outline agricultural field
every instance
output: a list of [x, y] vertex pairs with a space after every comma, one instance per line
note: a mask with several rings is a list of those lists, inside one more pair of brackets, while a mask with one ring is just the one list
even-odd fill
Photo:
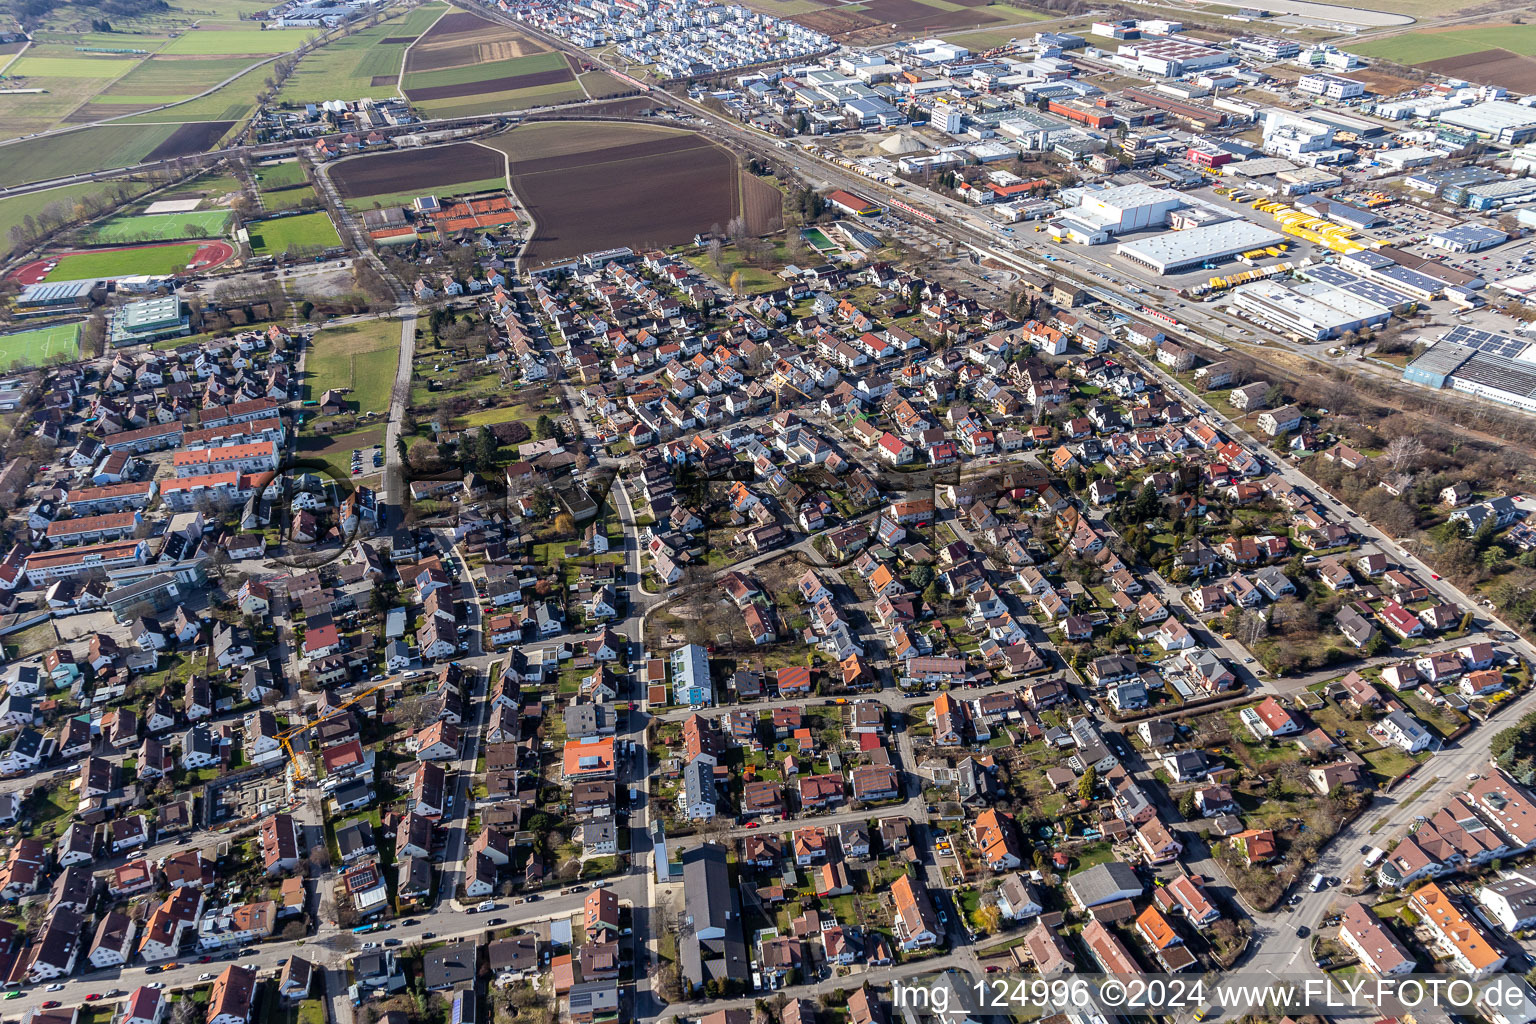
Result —
[[304, 250], [329, 248], [341, 245], [341, 240], [327, 213], [321, 211], [312, 213], [247, 224], [252, 251], [259, 255], [281, 255], [292, 249]]
[[124, 118], [120, 123], [131, 124], [177, 124], [199, 122], [225, 125], [215, 144], [229, 128], [248, 117], [255, 108], [255, 95], [264, 88], [265, 81], [272, 73], [269, 65], [263, 64], [244, 74], [228, 84], [207, 94], [162, 110], [152, 110]]
[[317, 29], [303, 28], [263, 29], [253, 23], [237, 23], [243, 27], [207, 28], [194, 28], [173, 40], [160, 51], [165, 54], [274, 56], [292, 51], [319, 33]]
[[869, 43], [901, 37], [922, 36], [1049, 17], [1008, 5], [980, 0], [864, 0], [858, 3], [846, 3], [839, 0], [750, 0], [747, 6], [850, 41]]
[[453, 116], [541, 105], [585, 98], [586, 94], [577, 81], [568, 59], [561, 53], [545, 52], [482, 64], [433, 71], [409, 72], [405, 75], [403, 90], [412, 103], [425, 112], [439, 116]]
[[143, 215], [126, 215], [115, 217], [92, 230], [88, 240], [93, 243], [123, 243], [218, 237], [224, 234], [229, 224], [231, 214], [223, 209], [196, 212]]
[[126, 46], [143, 45], [137, 40], [125, 43], [124, 38], [134, 34], [163, 36], [170, 33], [181, 32], [210, 17], [234, 20], [270, 9], [272, 3], [261, 0], [204, 0], [197, 5], [184, 6], [172, 4], [158, 10], [151, 9], [135, 15], [116, 10], [111, 14], [112, 34], [82, 33], [78, 30], [103, 14], [101, 7], [96, 3], [54, 1], [37, 18], [37, 35], [50, 38], [64, 36], [81, 41], [75, 45]]
[[[455, 11], [441, 18], [411, 49], [406, 61], [403, 90], [414, 105], [431, 116], [460, 116], [577, 100], [587, 96], [566, 57], [509, 27], [491, 23], [469, 12]], [[609, 76], [593, 73], [593, 83], [601, 96], [611, 90]]]
[[[59, 126], [103, 90], [111, 87], [116, 80], [130, 73], [146, 59], [141, 55], [113, 56], [75, 53], [72, 46], [37, 44], [9, 65], [6, 84], [8, 88], [46, 90], [35, 94], [17, 93], [0, 95], [0, 139], [29, 134]], [[164, 40], [156, 40], [153, 45], [162, 45]]]
[[251, 59], [242, 57], [154, 56], [144, 61], [105, 90], [83, 109], [71, 115], [73, 121], [88, 121], [94, 119], [86, 114], [99, 110], [102, 116], [113, 116], [110, 107], [127, 105], [143, 107], [180, 102], [211, 89], [240, 74], [253, 63]]
[[385, 412], [396, 373], [401, 340], [399, 323], [388, 320], [374, 320], [357, 324], [323, 329], [315, 335], [306, 358], [306, 400], [318, 400], [326, 390], [341, 388], [350, 389], [350, 398], [358, 412]]
[[[6, 186], [131, 165], [151, 158], [158, 159], [200, 151], [193, 143], [197, 140], [181, 124], [137, 125], [118, 124], [92, 127], [0, 147], [0, 185]], [[23, 145], [25, 150], [8, 148]]]
[[485, 19], [471, 12], [455, 10], [441, 18], [416, 42], [407, 58], [405, 69], [407, 73], [422, 73], [486, 63], [548, 52], [546, 45], [511, 28]]
[[347, 159], [331, 165], [330, 177], [349, 206], [371, 208], [376, 202], [382, 205], [398, 205], [422, 194], [447, 190], [460, 194], [506, 187], [504, 158], [500, 152], [474, 143], [457, 143], [445, 146], [411, 150], [397, 150]]
[[76, 323], [44, 327], [18, 333], [0, 335], [0, 366], [11, 367], [19, 361], [35, 367], [41, 365], [49, 359], [61, 353], [71, 358], [78, 358], [80, 325]]
[[300, 103], [339, 98], [384, 98], [398, 96], [397, 86], [407, 48], [434, 24], [447, 8], [443, 3], [428, 3], [411, 11], [403, 17], [391, 19], [328, 44], [304, 57], [279, 93], [279, 100]]
[[1499, 25], [1470, 28], [1430, 29], [1402, 34], [1350, 45], [1349, 50], [1363, 56], [1380, 58], [1408, 65], [1421, 65], [1487, 50], [1502, 49], [1524, 56], [1536, 56], [1536, 25]]
[[201, 247], [197, 242], [182, 243], [75, 253], [61, 257], [54, 269], [47, 274], [45, 280], [51, 281], [117, 277], [141, 274], [170, 274], [183, 270]]
[[[524, 125], [487, 143], [509, 154], [511, 185], [537, 225], [526, 257], [534, 265], [620, 244], [643, 248], [673, 246], [743, 213], [743, 183], [731, 154], [696, 133], [647, 125], [575, 122], [540, 122]], [[759, 189], [767, 186], [752, 179], [753, 201], [747, 204], [760, 218], [766, 205]]]

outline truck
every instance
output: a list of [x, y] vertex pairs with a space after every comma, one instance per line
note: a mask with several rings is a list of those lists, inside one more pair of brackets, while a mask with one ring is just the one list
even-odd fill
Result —
[[1385, 856], [1385, 850], [1377, 847], [1371, 847], [1368, 851], [1362, 863], [1364, 868], [1369, 869], [1375, 866]]

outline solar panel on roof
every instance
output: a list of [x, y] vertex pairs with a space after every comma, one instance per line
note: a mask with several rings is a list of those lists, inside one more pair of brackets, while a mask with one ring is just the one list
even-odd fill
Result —
[[1522, 355], [1532, 345], [1528, 340], [1508, 335], [1478, 329], [1465, 325], [1459, 325], [1452, 328], [1443, 340], [1464, 346], [1491, 355], [1510, 360], [1520, 359]]

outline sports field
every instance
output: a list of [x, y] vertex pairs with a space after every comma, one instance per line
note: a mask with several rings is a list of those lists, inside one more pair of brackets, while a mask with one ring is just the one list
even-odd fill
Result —
[[97, 227], [91, 234], [91, 241], [101, 243], [127, 243], [145, 241], [164, 241], [188, 238], [214, 238], [223, 234], [229, 222], [230, 214], [222, 209], [184, 213], [120, 216], [112, 219]]
[[351, 388], [350, 398], [359, 412], [383, 412], [387, 409], [391, 390], [396, 374], [401, 338], [400, 324], [394, 321], [376, 320], [352, 325], [323, 329], [314, 336], [305, 364], [306, 372], [307, 399], [317, 401], [327, 389]]
[[341, 240], [327, 213], [323, 211], [248, 224], [252, 251], [259, 255], [281, 255], [291, 248], [304, 249], [322, 249], [341, 245]]
[[117, 277], [145, 274], [170, 274], [183, 270], [200, 247], [196, 242], [176, 245], [160, 245], [148, 247], [76, 253], [61, 258], [54, 269], [46, 275], [45, 280], [51, 281]]
[[20, 361], [32, 366], [42, 365], [48, 359], [58, 353], [65, 353], [72, 358], [78, 357], [80, 324], [71, 324], [46, 327], [19, 333], [0, 335], [0, 367], [9, 367]]
[[95, 206], [97, 202], [105, 204], [120, 188], [125, 199], [144, 191], [149, 186], [139, 184], [87, 182], [33, 193], [26, 193], [0, 199], [0, 257], [8, 257], [16, 250], [18, 243], [25, 240], [11, 235], [14, 228], [23, 226], [28, 215], [36, 219], [50, 208], [61, 217], [72, 218], [76, 205], [87, 202], [92, 204], [87, 211], [105, 212], [106, 206]]

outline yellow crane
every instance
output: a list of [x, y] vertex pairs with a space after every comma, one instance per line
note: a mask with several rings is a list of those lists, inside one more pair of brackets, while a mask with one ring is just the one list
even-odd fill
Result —
[[814, 400], [812, 397], [797, 386], [787, 381], [782, 379], [775, 384], [775, 411], [782, 411], [782, 389], [786, 387], [799, 394], [807, 400]]
[[312, 719], [301, 725], [291, 727], [279, 733], [276, 738], [294, 766], [294, 781], [303, 781], [306, 775], [303, 761], [298, 758], [291, 743], [291, 739], [335, 717], [370, 694], [384, 688], [389, 683], [380, 683], [361, 691], [320, 717]]

